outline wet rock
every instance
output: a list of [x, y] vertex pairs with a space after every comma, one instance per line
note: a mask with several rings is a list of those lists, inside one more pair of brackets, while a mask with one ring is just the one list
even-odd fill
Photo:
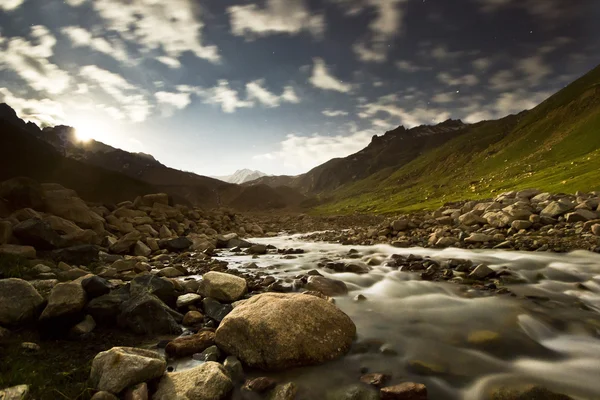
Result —
[[42, 297], [30, 283], [20, 279], [11, 278], [0, 280], [0, 324], [7, 326], [17, 325], [29, 322], [35, 319], [44, 301]]
[[182, 324], [185, 326], [191, 327], [199, 325], [203, 322], [204, 318], [204, 315], [198, 311], [189, 311], [184, 316]]
[[320, 276], [310, 276], [305, 287], [306, 290], [313, 291], [317, 291], [322, 293], [327, 296], [333, 297], [334, 296], [344, 295], [348, 293], [348, 289], [346, 285], [343, 281], [336, 280]]
[[408, 369], [412, 372], [419, 375], [433, 376], [446, 374], [448, 372], [447, 368], [443, 365], [430, 362], [426, 362], [419, 360], [411, 360], [408, 364]]
[[159, 354], [153, 351], [142, 349], [126, 347], [113, 347], [112, 349], [100, 353], [93, 359], [90, 376], [90, 382], [94, 388], [117, 394], [128, 387], [160, 377], [163, 375], [166, 369], [166, 364], [165, 360], [161, 358]]
[[262, 255], [267, 254], [267, 246], [262, 244], [254, 244], [248, 249], [248, 253], [251, 254], [258, 255]]
[[242, 388], [242, 390], [259, 393], [263, 393], [268, 391], [272, 389], [276, 386], [277, 382], [275, 379], [268, 377], [257, 377], [259, 378], [250, 379], [245, 382]]
[[162, 378], [158, 384], [157, 391], [153, 396], [153, 400], [171, 400], [175, 399], [188, 400], [220, 400], [226, 398], [233, 388], [233, 384], [231, 380], [227, 375], [224, 367], [215, 362], [207, 362], [193, 368], [180, 372], [167, 373]]
[[165, 352], [170, 357], [179, 358], [195, 354], [196, 353], [200, 353], [209, 347], [215, 345], [215, 333], [211, 331], [202, 331], [193, 335], [180, 337], [169, 342], [165, 348]]
[[482, 280], [487, 278], [493, 275], [494, 271], [490, 268], [484, 264], [480, 264], [469, 274], [469, 278], [474, 279]]
[[425, 385], [417, 383], [410, 382], [406, 382], [401, 384], [383, 388], [380, 390], [381, 400], [427, 400], [427, 390]]
[[221, 357], [221, 353], [217, 346], [214, 346], [214, 345], [207, 348], [203, 351], [201, 353], [197, 353], [193, 355], [193, 359], [195, 360], [202, 361], [206, 362], [211, 361], [217, 362]]
[[377, 373], [368, 373], [370, 374], [365, 374], [360, 377], [360, 381], [365, 384], [376, 387], [382, 387], [391, 377], [391, 376], [387, 374]]
[[88, 278], [82, 279], [81, 285], [85, 291], [88, 298], [92, 299], [109, 293], [111, 289], [111, 284], [105, 279], [95, 275]]
[[245, 279], [230, 274], [212, 271], [203, 275], [198, 291], [203, 296], [213, 298], [219, 301], [226, 302], [233, 302], [238, 300], [246, 294], [247, 290], [247, 283]]
[[362, 294], [359, 294], [354, 297], [354, 301], [358, 302], [362, 302], [367, 300], [367, 297]]
[[600, 224], [594, 224], [591, 228], [592, 233], [597, 236], [600, 236]]
[[297, 294], [264, 293], [251, 298], [236, 308], [224, 318], [216, 332], [216, 344], [225, 352], [236, 356], [249, 366], [270, 370], [317, 364], [338, 358], [349, 350], [356, 332], [356, 328], [348, 316], [331, 303], [316, 297]]
[[30, 391], [29, 385], [19, 385], [8, 388], [0, 390], [0, 399], [5, 400], [21, 400], [28, 399]]
[[476, 331], [470, 332], [467, 338], [467, 342], [472, 345], [484, 346], [497, 343], [500, 339], [500, 334], [496, 332], [487, 330], [480, 330]]
[[164, 239], [159, 241], [159, 248], [167, 250], [171, 252], [179, 252], [184, 251], [188, 249], [193, 245], [193, 241], [186, 237], [180, 237], [173, 239]]
[[574, 400], [569, 396], [553, 392], [544, 387], [533, 385], [529, 385], [518, 388], [500, 388], [493, 390], [490, 394], [490, 400]]
[[327, 393], [326, 398], [328, 400], [379, 400], [379, 394], [377, 390], [371, 387], [359, 384], [354, 384], [331, 391]]
[[182, 321], [183, 317], [165, 304], [157, 297], [149, 293], [140, 293], [133, 294], [127, 301], [120, 306], [121, 313], [117, 318], [117, 322], [119, 326], [126, 328], [137, 334], [181, 334], [181, 328], [177, 321]]
[[212, 298], [206, 298], [202, 300], [202, 305], [205, 315], [214, 320], [220, 323], [234, 308], [229, 304], [223, 304]]
[[228, 374], [234, 382], [239, 382], [244, 380], [244, 372], [243, 367], [240, 361], [234, 356], [227, 356], [223, 364]]

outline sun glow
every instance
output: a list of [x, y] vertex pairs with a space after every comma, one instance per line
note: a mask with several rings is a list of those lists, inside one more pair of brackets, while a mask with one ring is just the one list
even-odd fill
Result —
[[86, 143], [94, 139], [100, 141], [106, 136], [106, 128], [105, 124], [101, 121], [93, 119], [78, 119], [72, 122], [72, 124], [75, 129], [75, 136], [78, 141]]

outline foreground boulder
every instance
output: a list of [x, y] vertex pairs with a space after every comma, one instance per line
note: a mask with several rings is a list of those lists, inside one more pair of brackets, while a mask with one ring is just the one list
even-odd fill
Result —
[[38, 312], [44, 301], [42, 297], [31, 284], [24, 280], [13, 278], [0, 280], [0, 325], [15, 325], [31, 321], [36, 317]]
[[323, 363], [338, 358], [348, 351], [356, 333], [356, 328], [351, 319], [334, 305], [318, 297], [298, 294], [265, 293], [251, 298], [235, 308], [224, 318], [216, 332], [216, 344], [225, 352], [236, 356], [247, 365], [267, 370], [282, 369]]
[[53, 230], [49, 223], [38, 219], [29, 219], [20, 223], [14, 227], [13, 233], [19, 240], [21, 244], [30, 245], [40, 250], [51, 250], [62, 246], [64, 242], [60, 235]]
[[247, 291], [247, 283], [245, 279], [230, 274], [211, 271], [203, 275], [198, 292], [205, 297], [213, 298], [219, 301], [228, 302], [233, 302], [239, 300]]
[[216, 400], [224, 399], [233, 390], [233, 384], [226, 372], [224, 367], [218, 363], [214, 362], [206, 362], [194, 368], [180, 372], [168, 373], [163, 376], [158, 385], [157, 391], [152, 398], [154, 400]]
[[115, 347], [109, 350], [100, 353], [93, 359], [90, 377], [90, 381], [94, 388], [116, 394], [131, 386], [162, 376], [166, 369], [166, 362], [156, 352], [148, 350], [128, 347]]
[[181, 334], [181, 328], [178, 323], [182, 321], [183, 316], [170, 308], [157, 297], [151, 294], [142, 292], [134, 294], [124, 303], [120, 307], [121, 313], [117, 319], [119, 326], [126, 328], [137, 334]]

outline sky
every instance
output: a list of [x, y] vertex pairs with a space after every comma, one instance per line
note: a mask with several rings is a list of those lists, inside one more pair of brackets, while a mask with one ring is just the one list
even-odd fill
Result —
[[125, 150], [151, 154], [168, 166], [205, 175], [226, 175], [245, 167], [271, 174], [300, 174], [334, 157], [344, 157], [366, 147], [373, 137], [403, 124], [407, 128], [459, 118], [468, 123], [497, 118], [531, 108], [600, 63], [600, 0], [260, 0], [0, 0], [0, 101], [10, 104], [22, 118], [44, 125], [74, 125], [82, 138], [90, 137]]

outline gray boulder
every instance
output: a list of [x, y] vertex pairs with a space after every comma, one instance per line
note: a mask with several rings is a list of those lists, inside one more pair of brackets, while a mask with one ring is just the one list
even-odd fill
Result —
[[13, 278], [0, 280], [0, 325], [12, 326], [32, 321], [36, 317], [38, 312], [44, 301], [42, 297], [31, 284], [24, 280]]
[[210, 297], [223, 302], [233, 302], [238, 300], [244, 296], [247, 291], [247, 283], [245, 279], [226, 273], [212, 271], [203, 275], [198, 291], [203, 297]]
[[209, 361], [198, 366], [181, 372], [168, 373], [164, 375], [158, 384], [157, 390], [153, 396], [153, 400], [218, 400], [225, 399], [233, 389], [233, 384], [226, 372], [224, 367], [218, 363]]
[[137, 293], [129, 298], [120, 308], [121, 313], [117, 318], [118, 325], [131, 331], [137, 334], [180, 334], [182, 330], [178, 323], [183, 320], [183, 316], [170, 308], [157, 297], [149, 293]]

